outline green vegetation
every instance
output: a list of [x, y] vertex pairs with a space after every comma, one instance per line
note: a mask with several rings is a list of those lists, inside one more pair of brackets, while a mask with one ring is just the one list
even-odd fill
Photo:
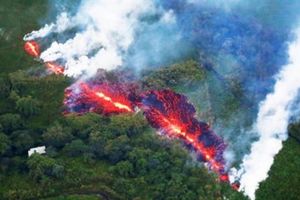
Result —
[[38, 28], [38, 20], [45, 16], [48, 4], [46, 0], [16, 0], [10, 1], [4, 0], [0, 0], [0, 58], [1, 62], [0, 65], [1, 73], [8, 73], [16, 70], [23, 69], [27, 69], [30, 67], [39, 65], [32, 59], [26, 55], [23, 50], [23, 46], [22, 39], [25, 34], [30, 31]]
[[[40, 64], [24, 54], [21, 41], [24, 34], [38, 27], [37, 20], [45, 14], [47, 2], [39, 0], [16, 0], [12, 1], [0, 0], [0, 114], [0, 199], [65, 199], [69, 200], [78, 199], [143, 199], [170, 200], [174, 199], [191, 200], [195, 199], [216, 200], [226, 199], [235, 200], [246, 199], [243, 195], [233, 190], [226, 184], [219, 183], [214, 174], [210, 173], [200, 164], [194, 161], [179, 141], [171, 141], [161, 138], [149, 126], [141, 114], [133, 115], [121, 115], [108, 118], [91, 113], [84, 116], [72, 116], [64, 117], [61, 113], [64, 90], [71, 82], [68, 78], [53, 75], [44, 77], [38, 77], [33, 74], [41, 69]], [[270, 178], [261, 184], [261, 189], [257, 191], [258, 199], [296, 199], [300, 195], [298, 189], [300, 177], [299, 159], [300, 147], [298, 142], [291, 137], [284, 145], [283, 151], [278, 155], [270, 173]], [[199, 99], [191, 92], [200, 83], [208, 83], [206, 71], [195, 62], [191, 60], [164, 68], [145, 72], [142, 83], [144, 88], [171, 88], [180, 92], [185, 91], [198, 107], [207, 107], [198, 103]], [[221, 102], [215, 102], [216, 105], [222, 105], [222, 118], [226, 119], [233, 111], [237, 110], [239, 102], [231, 96]], [[27, 153], [28, 149], [42, 145], [47, 145], [47, 155], [35, 154], [28, 158]], [[299, 130], [300, 125], [295, 125], [290, 128], [293, 135], [300, 137]], [[238, 85], [233, 90], [239, 92]]]
[[[3, 75], [2, 90], [4, 94], [0, 100], [8, 106], [0, 114], [1, 132], [0, 136], [1, 158], [1, 183], [6, 183], [0, 185], [0, 199], [69, 198], [137, 199], [221, 199], [225, 196], [231, 199], [242, 199], [242, 195], [232, 190], [228, 185], [220, 184], [214, 174], [209, 173], [204, 167], [195, 164], [179, 142], [166, 140], [157, 135], [149, 126], [141, 114], [133, 115], [121, 115], [110, 117], [106, 117], [95, 114], [89, 114], [82, 116], [73, 116], [63, 117], [61, 113], [62, 109], [63, 92], [69, 81], [63, 77], [51, 76], [39, 78], [28, 74], [23, 71], [18, 71]], [[199, 71], [199, 79], [203, 77], [201, 70], [195, 68], [195, 62], [190, 61], [185, 63], [175, 65], [170, 69], [188, 73], [181, 69], [191, 68]], [[28, 158], [27, 153], [28, 149], [40, 145], [47, 145], [47, 155], [39, 155], [35, 154]], [[179, 72], [178, 76], [184, 77]], [[174, 84], [175, 87], [182, 83]]]
[[263, 200], [271, 198], [275, 200], [287, 199], [291, 200], [295, 200], [299, 199], [300, 193], [299, 189], [297, 189], [300, 183], [300, 157], [299, 159], [300, 151], [300, 140], [296, 138], [300, 138], [300, 123], [289, 126], [289, 130], [291, 137], [284, 143], [284, 147], [276, 157], [274, 164], [271, 169], [269, 173], [269, 178], [260, 184], [260, 187], [256, 194], [258, 200]]

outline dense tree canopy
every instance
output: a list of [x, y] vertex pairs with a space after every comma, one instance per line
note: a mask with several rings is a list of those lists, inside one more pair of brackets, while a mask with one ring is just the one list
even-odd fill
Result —
[[16, 102], [16, 108], [20, 113], [21, 114], [27, 117], [37, 114], [39, 111], [39, 102], [31, 97], [32, 96], [27, 96], [29, 97], [25, 97], [19, 98]]
[[[38, 20], [45, 15], [48, 4], [39, 0], [0, 0], [0, 13], [6, 20], [0, 20], [0, 58], [1, 62], [0, 85], [0, 199], [8, 200], [27, 199], [97, 199], [101, 198], [105, 199], [166, 200], [239, 200], [248, 199], [241, 194], [235, 191], [227, 184], [220, 183], [215, 175], [207, 170], [202, 164], [195, 160], [179, 141], [162, 138], [151, 129], [141, 113], [113, 116], [102, 116], [92, 113], [80, 116], [74, 115], [62, 116], [63, 106], [64, 89], [73, 82], [72, 78], [53, 75], [46, 76], [43, 68], [40, 63], [24, 55], [22, 39], [25, 33], [39, 27]], [[233, 78], [228, 80], [228, 86], [216, 79], [209, 79], [207, 70], [199, 63], [192, 59], [166, 67], [141, 71], [141, 90], [152, 89], [170, 88], [188, 94], [200, 112], [196, 114], [203, 116], [210, 115], [210, 111], [221, 120], [228, 120], [230, 115], [238, 113], [240, 103], [235, 96], [245, 96], [239, 81]], [[294, 136], [284, 143], [283, 151], [276, 157], [274, 165], [269, 174], [269, 178], [261, 184], [257, 194], [257, 199], [261, 200], [270, 199], [297, 199], [300, 195], [298, 189], [300, 177], [299, 149], [300, 125], [296, 124], [290, 127], [290, 134]], [[36, 153], [29, 157], [27, 152], [30, 148], [46, 145], [46, 154], [40, 155]], [[201, 101], [198, 93], [206, 93], [207, 99], [213, 93], [212, 104], [203, 106], [196, 103]], [[205, 88], [213, 82], [219, 82], [218, 87], [209, 90]], [[113, 72], [109, 72], [108, 79], [117, 79]]]
[[60, 165], [57, 164], [55, 160], [46, 156], [43, 156], [38, 154], [34, 154], [28, 159], [27, 163], [29, 170], [29, 174], [34, 180], [39, 181], [46, 177], [63, 178], [64, 171], [64, 167]]
[[22, 128], [23, 124], [23, 121], [20, 115], [18, 114], [7, 113], [0, 116], [0, 122], [2, 126], [4, 132], [9, 134], [13, 131]]
[[71, 133], [71, 129], [69, 128], [64, 127], [57, 122], [56, 121], [53, 125], [48, 128], [47, 129], [44, 133], [43, 136], [44, 141], [49, 145], [51, 145], [55, 147], [63, 147], [66, 143], [71, 141], [73, 137], [73, 136]]
[[10, 142], [8, 137], [3, 133], [0, 132], [0, 155], [2, 155], [8, 150], [10, 146]]

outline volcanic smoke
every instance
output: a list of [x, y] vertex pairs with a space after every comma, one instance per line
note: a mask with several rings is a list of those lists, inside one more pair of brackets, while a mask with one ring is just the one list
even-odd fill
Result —
[[[300, 4], [298, 0], [291, 0], [288, 5], [285, 1], [274, 1], [275, 9], [270, 10], [268, 1], [254, 0], [250, 2], [235, 0], [226, 1], [222, 0], [211, 1], [203, 0], [164, 0], [160, 1], [134, 0], [88, 0], [80, 2], [75, 15], [65, 11], [60, 13], [54, 22], [24, 36], [25, 43], [24, 48], [29, 55], [41, 61], [50, 72], [77, 78], [76, 82], [65, 90], [65, 114], [73, 113], [82, 114], [93, 112], [105, 115], [132, 113], [138, 108], [143, 111], [151, 126], [165, 136], [182, 140], [189, 149], [197, 153], [199, 160], [206, 162], [209, 168], [216, 172], [223, 181], [228, 181], [223, 152], [226, 146], [221, 138], [216, 135], [206, 123], [198, 121], [195, 117], [195, 109], [184, 96], [169, 90], [145, 91], [138, 94], [131, 92], [126, 84], [118, 83], [93, 82], [89, 79], [95, 76], [100, 69], [110, 71], [123, 66], [133, 66], [132, 70], [150, 66], [158, 59], [164, 60], [159, 65], [166, 65], [181, 57], [184, 53], [198, 51], [201, 62], [213, 60], [213, 64], [222, 75], [241, 81], [241, 87], [249, 97], [254, 96], [253, 101], [255, 105], [252, 110], [255, 110], [258, 102], [265, 98], [259, 107], [259, 111], [252, 133], [258, 133], [259, 140], [253, 144], [249, 155], [245, 156], [238, 172], [242, 185], [242, 190], [253, 199], [259, 183], [266, 178], [274, 157], [282, 147], [282, 143], [286, 138], [286, 128], [292, 113], [289, 105], [295, 100], [299, 87], [299, 78], [297, 78], [300, 63], [296, 55], [296, 49], [300, 49], [299, 40], [290, 45], [290, 64], [285, 66], [276, 78], [276, 84], [272, 93], [265, 97], [273, 84], [273, 77], [286, 62], [286, 45], [296, 17], [299, 13]], [[230, 140], [229, 146], [237, 146], [235, 150], [243, 153], [251, 143], [251, 139], [246, 139], [243, 120], [233, 113], [229, 127], [234, 126], [232, 130], [220, 129], [237, 139], [237, 141]], [[182, 40], [193, 45], [183, 46]], [[249, 114], [240, 108], [241, 114]], [[39, 41], [49, 41], [44, 43], [40, 46]], [[267, 9], [269, 17], [264, 17]], [[173, 59], [168, 63], [168, 57]], [[216, 87], [211, 82], [210, 87]], [[232, 131], [237, 127], [239, 131]]]
[[58, 75], [59, 74], [63, 74], [64, 72], [64, 67], [59, 65], [54, 62], [45, 62], [45, 65], [46, 67], [49, 71], [54, 73]]
[[[41, 53], [40, 46], [38, 43], [38, 42], [32, 40], [30, 41], [25, 42], [24, 47], [25, 52], [31, 56], [34, 56], [32, 57], [40, 59], [39, 57]], [[59, 75], [60, 74], [64, 74], [64, 67], [54, 62], [45, 62], [44, 64], [47, 70], [52, 73]]]
[[165, 24], [169, 23], [165, 16], [171, 14], [158, 8], [153, 1], [143, 0], [129, 0], [125, 1], [119, 0], [87, 0], [82, 2], [76, 15], [70, 16], [65, 13], [60, 14], [54, 23], [48, 24], [38, 31], [34, 31], [24, 36], [24, 40], [29, 41], [36, 40], [42, 38], [47, 38], [51, 41], [51, 34], [56, 34], [59, 39], [59, 34], [63, 34], [71, 30], [76, 31], [75, 35], [70, 34], [69, 40], [55, 40], [41, 53], [40, 58], [44, 62], [63, 61], [65, 68], [64, 74], [69, 76], [76, 77], [80, 76], [84, 74], [89, 77], [94, 76], [98, 69], [113, 70], [123, 65], [124, 60], [124, 56], [133, 42], [144, 17], [154, 17], [160, 16], [159, 23]]
[[300, 70], [300, 59], [299, 55], [300, 49], [300, 29], [296, 31], [297, 40], [290, 44], [289, 51], [290, 60], [288, 65], [284, 66], [280, 72], [276, 77], [276, 82], [273, 92], [267, 95], [266, 99], [260, 104], [260, 106], [253, 132], [257, 132], [260, 138], [255, 142], [252, 145], [250, 154], [245, 156], [241, 165], [241, 169], [237, 173], [241, 175], [240, 179], [241, 187], [240, 189], [246, 193], [251, 199], [255, 199], [255, 191], [259, 188], [259, 183], [268, 177], [268, 172], [273, 164], [275, 155], [282, 149], [282, 142], [286, 140], [288, 136], [287, 133], [287, 128], [289, 123], [289, 119], [293, 116], [293, 111], [291, 107], [294, 101], [295, 101], [300, 90], [300, 78], [299, 74]]

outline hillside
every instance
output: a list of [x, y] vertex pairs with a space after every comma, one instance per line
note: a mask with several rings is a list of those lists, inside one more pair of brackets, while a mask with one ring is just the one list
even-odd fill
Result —
[[[220, 182], [215, 174], [209, 171], [190, 154], [179, 140], [171, 140], [160, 136], [147, 122], [142, 113], [117, 115], [109, 117], [91, 113], [81, 116], [71, 115], [66, 117], [62, 114], [63, 108], [64, 89], [74, 80], [60, 75], [43, 75], [43, 65], [24, 54], [22, 37], [27, 33], [39, 27], [39, 20], [46, 15], [47, 5], [46, 1], [34, 0], [16, 0], [12, 1], [0, 0], [0, 142], [0, 199], [91, 199], [143, 199], [170, 200], [174, 199], [237, 200], [248, 199], [242, 194], [232, 189], [228, 184]], [[247, 98], [237, 81], [227, 77], [221, 79], [205, 68], [204, 64], [191, 58], [168, 66], [146, 70], [142, 73], [140, 84], [143, 89], [156, 89], [169, 88], [186, 95], [197, 109], [197, 117], [212, 124], [231, 124], [232, 116], [239, 112]], [[257, 192], [257, 200], [271, 199], [276, 200], [286, 199], [290, 200], [299, 199], [300, 167], [300, 123], [290, 124], [289, 132], [292, 136], [285, 142], [282, 150], [275, 158], [275, 162], [269, 173], [269, 178], [264, 181]], [[35, 154], [29, 158], [27, 152], [31, 147], [46, 145], [46, 155]], [[246, 112], [241, 113], [243, 123], [247, 123], [247, 119], [244, 115], [253, 114], [252, 107], [247, 107]], [[227, 132], [222, 133], [222, 127], [214, 127], [227, 140], [234, 140], [234, 136], [228, 136]], [[238, 154], [248, 150], [246, 146]], [[238, 144], [232, 148], [238, 148]]]

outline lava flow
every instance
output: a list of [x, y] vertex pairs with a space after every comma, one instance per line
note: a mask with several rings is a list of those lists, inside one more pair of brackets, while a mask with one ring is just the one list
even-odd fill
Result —
[[130, 112], [134, 112], [134, 107], [131, 101], [129, 101], [129, 95], [125, 91], [120, 85], [110, 85], [106, 83], [97, 84], [95, 83], [86, 83], [82, 82], [70, 87], [65, 90], [65, 98], [64, 103], [67, 109], [64, 114], [74, 113], [83, 114], [89, 112], [93, 112], [106, 115], [123, 113]]
[[223, 153], [226, 146], [221, 138], [218, 137], [209, 127], [206, 123], [198, 121], [195, 117], [196, 110], [187, 100], [185, 96], [176, 93], [170, 90], [162, 90], [160, 91], [148, 91], [141, 95], [141, 99], [138, 105], [144, 112], [145, 117], [146, 117], [151, 125], [162, 133], [162, 134], [172, 138], [178, 138], [184, 141], [186, 145], [197, 153], [198, 159], [207, 163], [209, 168], [216, 172], [219, 176], [220, 180], [225, 182], [229, 182], [227, 173], [225, 170], [225, 162], [223, 157]]
[[64, 72], [64, 67], [59, 65], [54, 62], [45, 62], [45, 65], [46, 67], [49, 71], [54, 73], [55, 74], [60, 75], [58, 74], [63, 74]]
[[[40, 58], [39, 57], [41, 53], [40, 48], [40, 46], [37, 42], [32, 40], [33, 41], [29, 41], [25, 42], [24, 47], [25, 52], [30, 55], [36, 58]], [[45, 62], [44, 64], [46, 68], [48, 71], [58, 75], [64, 73], [64, 67], [54, 62]]]
[[38, 58], [40, 55], [40, 47], [38, 43], [34, 41], [27, 41], [26, 43], [25, 41], [24, 48], [25, 52], [30, 55], [36, 58]]
[[[198, 159], [206, 163], [209, 169], [217, 173], [221, 181], [230, 182], [225, 167], [225, 162], [223, 154], [226, 146], [223, 140], [219, 137], [210, 129], [209, 125], [203, 122], [199, 122], [195, 117], [196, 111], [193, 105], [189, 103], [186, 97], [170, 90], [146, 91], [140, 95], [136, 95], [136, 90], [125, 84], [115, 83], [110, 84], [104, 81], [99, 81], [78, 82], [69, 87], [65, 91], [65, 97], [64, 102], [66, 115], [71, 113], [80, 114], [84, 114], [90, 112], [106, 115], [125, 113], [133, 113], [136, 107], [140, 108], [143, 112], [150, 125], [166, 136], [172, 138], [177, 138], [183, 141], [186, 146], [197, 154]], [[24, 46], [25, 51], [30, 55], [38, 59], [41, 53], [39, 44], [35, 41], [27, 41]], [[50, 71], [58, 75], [64, 73], [64, 67], [54, 62], [45, 62], [44, 65]], [[238, 189], [240, 183], [231, 184], [234, 189]]]
[[188, 148], [196, 152], [199, 160], [206, 162], [209, 168], [217, 173], [221, 181], [229, 182], [228, 175], [225, 169], [225, 161], [223, 155], [224, 150], [226, 146], [222, 139], [215, 134], [206, 123], [198, 121], [195, 117], [196, 111], [192, 104], [188, 103], [187, 98], [170, 90], [148, 91], [139, 96], [137, 100], [131, 101], [130, 95], [125, 92], [123, 85], [102, 83], [103, 84], [87, 83], [82, 82], [67, 89], [65, 93], [65, 99], [64, 103], [68, 109], [64, 114], [72, 113], [83, 114], [89, 112], [94, 112], [107, 115], [128, 112], [134, 112], [134, 105], [138, 106], [143, 111], [146, 118], [152, 127], [156, 128], [159, 132], [168, 137], [182, 139]]

